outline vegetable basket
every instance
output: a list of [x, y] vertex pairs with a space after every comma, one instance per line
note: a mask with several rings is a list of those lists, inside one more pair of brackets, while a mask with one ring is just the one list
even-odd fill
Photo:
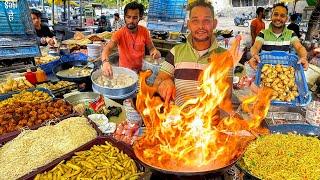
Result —
[[297, 63], [298, 62], [298, 58], [296, 55], [284, 52], [276, 51], [272, 51], [270, 52], [264, 52], [260, 53], [260, 63], [258, 64], [255, 82], [258, 86], [261, 84], [261, 72], [262, 68], [265, 64], [269, 64], [274, 65], [280, 64], [284, 66], [292, 66], [295, 70], [295, 82], [298, 88], [299, 96], [297, 97], [293, 100], [289, 102], [274, 100], [270, 103], [273, 105], [280, 106], [305, 106], [310, 103], [312, 98], [308, 88], [307, 83], [302, 65]]

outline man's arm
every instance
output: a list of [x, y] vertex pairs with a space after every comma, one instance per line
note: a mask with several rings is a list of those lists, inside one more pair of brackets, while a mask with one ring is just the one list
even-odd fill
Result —
[[302, 46], [302, 45], [298, 39], [294, 41], [293, 40], [292, 44], [299, 57], [299, 64], [300, 62], [303, 66], [305, 70], [308, 69], [307, 53], [307, 52], [304, 46]]
[[153, 59], [157, 59], [161, 57], [161, 53], [157, 50], [152, 41], [150, 37], [150, 42], [146, 45], [149, 51], [150, 57], [151, 55]]
[[157, 91], [161, 97], [165, 100], [165, 104], [168, 105], [170, 101], [170, 99], [175, 99], [176, 94], [176, 90], [175, 85], [173, 80], [174, 68], [174, 49], [171, 49], [166, 58], [166, 61], [162, 62], [160, 72], [159, 70], [158, 76], [157, 76], [153, 86], [157, 88]]
[[101, 56], [101, 60], [104, 61], [106, 60], [109, 61], [109, 58], [108, 58], [112, 51], [117, 45], [117, 43], [113, 40], [111, 40], [103, 49]]
[[256, 28], [253, 23], [252, 25], [251, 23], [250, 29], [251, 33], [252, 43], [251, 44], [253, 45], [255, 41], [255, 37], [256, 39], [255, 34]]
[[102, 65], [103, 73], [107, 76], [112, 76], [113, 72], [112, 74], [112, 69], [111, 65], [109, 61], [109, 57], [113, 49], [114, 48], [118, 45], [117, 44], [115, 41], [111, 40], [104, 48], [101, 55]]
[[152, 56], [153, 59], [157, 59], [161, 57], [161, 53], [158, 51], [154, 45], [149, 32], [148, 31], [147, 29], [145, 34], [146, 38], [145, 36], [146, 40], [146, 47], [148, 48], [150, 56]]
[[259, 64], [260, 59], [259, 55], [258, 55], [260, 51], [262, 46], [262, 42], [260, 40], [256, 40], [254, 44], [251, 48], [250, 50], [251, 54], [251, 58], [252, 57], [249, 61], [249, 65], [253, 68], [256, 69], [258, 62]]

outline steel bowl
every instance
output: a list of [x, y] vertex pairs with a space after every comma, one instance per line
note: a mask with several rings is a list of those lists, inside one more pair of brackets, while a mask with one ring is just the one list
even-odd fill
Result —
[[127, 68], [122, 67], [118, 67], [112, 66], [113, 74], [117, 74], [121, 73], [130, 75], [134, 80], [134, 83], [126, 87], [120, 88], [111, 88], [103, 86], [100, 85], [96, 83], [96, 80], [102, 73], [101, 69], [94, 71], [91, 76], [92, 85], [93, 89], [102, 94], [108, 97], [123, 97], [126, 95], [137, 91], [138, 83], [138, 76], [136, 72]]
[[75, 94], [74, 94], [65, 98], [65, 100], [74, 106], [79, 104], [82, 103], [90, 102], [95, 100], [99, 98], [100, 94], [92, 92], [83, 92]]

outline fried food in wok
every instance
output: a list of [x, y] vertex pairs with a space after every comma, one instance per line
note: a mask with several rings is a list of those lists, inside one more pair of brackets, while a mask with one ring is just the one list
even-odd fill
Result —
[[245, 168], [258, 178], [270, 180], [279, 179], [320, 179], [320, 140], [315, 137], [309, 137], [301, 135], [291, 134], [273, 134], [261, 137], [260, 137], [249, 145], [243, 157]]

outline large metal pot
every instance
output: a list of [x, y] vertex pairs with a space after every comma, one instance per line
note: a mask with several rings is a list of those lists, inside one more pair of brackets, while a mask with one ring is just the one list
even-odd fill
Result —
[[161, 64], [165, 59], [163, 57], [158, 59], [152, 59], [152, 57], [150, 56], [145, 56], [143, 61], [142, 70], [146, 70], [150, 69], [152, 71], [152, 75], [151, 76], [147, 78], [147, 84], [149, 85], [153, 85], [154, 82], [157, 76], [159, 71], [160, 71], [161, 65]]
[[96, 91], [104, 95], [113, 99], [120, 99], [116, 97], [125, 97], [129, 94], [132, 94], [137, 91], [138, 75], [132, 70], [125, 68], [121, 67], [117, 67], [113, 66], [112, 69], [113, 70], [113, 74], [120, 74], [120, 73], [129, 75], [134, 79], [134, 83], [126, 87], [122, 88], [111, 88], [103, 86], [100, 85], [96, 83], [96, 79], [100, 76], [102, 72], [101, 69], [97, 70], [96, 71], [92, 73], [91, 78], [92, 84], [92, 88]]

